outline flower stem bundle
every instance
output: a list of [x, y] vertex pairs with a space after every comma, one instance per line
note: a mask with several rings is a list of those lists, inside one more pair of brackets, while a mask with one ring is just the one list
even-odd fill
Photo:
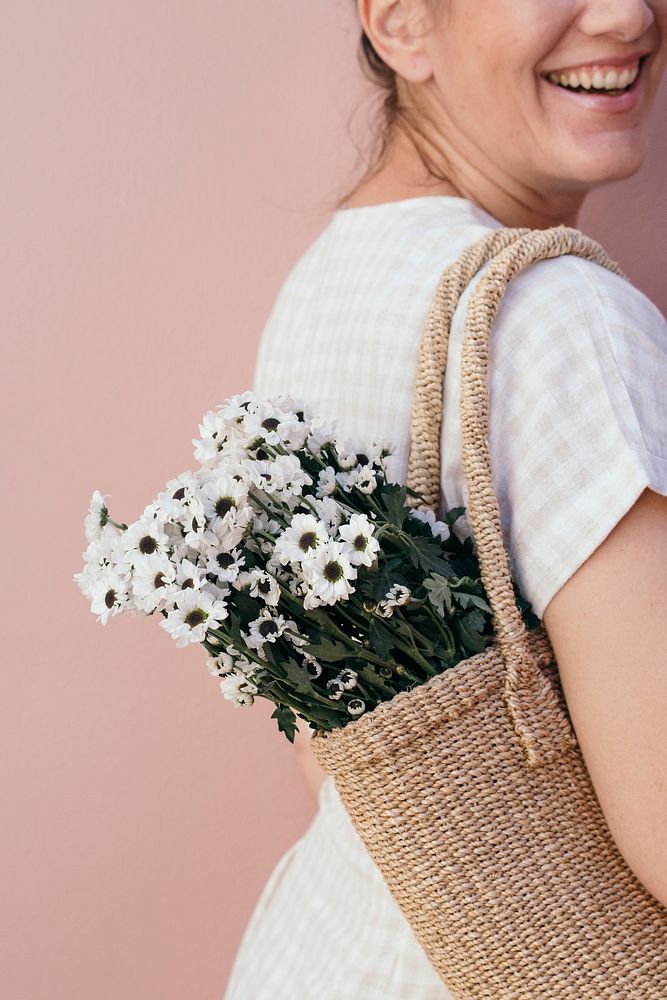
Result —
[[[391, 448], [384, 442], [339, 441], [335, 424], [320, 420], [313, 405], [284, 395], [266, 401], [249, 391], [232, 397], [205, 415], [194, 443], [197, 468], [173, 479], [130, 525], [111, 520], [103, 495], [94, 491], [85, 525], [87, 541], [84, 569], [74, 577], [101, 624], [121, 613], [162, 616], [161, 625], [180, 647], [199, 642], [208, 653], [208, 669], [219, 681], [221, 692], [238, 707], [250, 707], [259, 696], [273, 702], [278, 728], [293, 742], [298, 716], [314, 730], [331, 731], [483, 649], [493, 640], [493, 623], [471, 537], [459, 538], [452, 528], [466, 508], [451, 508], [440, 521], [431, 510], [418, 510], [419, 495], [391, 478]], [[516, 599], [529, 629], [540, 623], [515, 587]]]

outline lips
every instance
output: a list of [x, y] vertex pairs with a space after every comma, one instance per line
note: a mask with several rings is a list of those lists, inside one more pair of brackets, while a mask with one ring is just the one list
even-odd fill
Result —
[[543, 77], [550, 93], [559, 94], [562, 99], [574, 103], [587, 110], [608, 113], [620, 113], [629, 111], [636, 107], [640, 100], [644, 87], [644, 77], [643, 66], [647, 59], [646, 55], [639, 60], [639, 71], [633, 83], [625, 89], [609, 91], [588, 89], [575, 89], [555, 83], [548, 79]]

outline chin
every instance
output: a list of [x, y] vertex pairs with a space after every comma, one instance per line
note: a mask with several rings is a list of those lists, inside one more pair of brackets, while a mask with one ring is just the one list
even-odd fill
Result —
[[602, 150], [598, 148], [585, 154], [576, 157], [576, 164], [572, 164], [571, 175], [583, 187], [598, 185], [608, 182], [619, 181], [633, 176], [644, 164], [647, 150], [635, 141], [632, 146], [611, 142], [608, 148]]

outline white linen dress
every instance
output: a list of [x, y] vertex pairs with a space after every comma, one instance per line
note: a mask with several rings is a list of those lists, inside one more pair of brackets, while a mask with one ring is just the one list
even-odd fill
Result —
[[[493, 327], [489, 351], [489, 448], [504, 537], [514, 578], [539, 618], [554, 594], [599, 545], [647, 486], [667, 496], [667, 322], [656, 306], [629, 282], [589, 261], [570, 255], [533, 264], [510, 284]], [[253, 389], [264, 398], [283, 393], [319, 401], [321, 415], [337, 419], [340, 434], [353, 439], [385, 436], [394, 444], [397, 478], [406, 477], [413, 384], [420, 335], [439, 277], [464, 248], [501, 223], [466, 198], [437, 195], [338, 210], [287, 275], [262, 334]], [[447, 1000], [452, 997], [431, 966], [345, 812], [330, 776], [320, 789], [318, 813], [303, 835], [281, 858], [260, 895], [240, 946], [224, 998], [229, 1000]], [[458, 409], [460, 358], [465, 306], [478, 278], [465, 291], [453, 320], [445, 381], [441, 450], [442, 510], [467, 504]], [[460, 537], [471, 530], [465, 516], [454, 525]]]

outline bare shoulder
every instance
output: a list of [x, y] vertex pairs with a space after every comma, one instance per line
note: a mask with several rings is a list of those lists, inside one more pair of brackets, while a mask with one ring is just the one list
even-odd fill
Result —
[[600, 545], [555, 594], [543, 612], [543, 621], [553, 646], [568, 707], [587, 768], [611, 833], [630, 868], [654, 896], [667, 906], [667, 741], [663, 738], [667, 713], [667, 497], [647, 487]]

